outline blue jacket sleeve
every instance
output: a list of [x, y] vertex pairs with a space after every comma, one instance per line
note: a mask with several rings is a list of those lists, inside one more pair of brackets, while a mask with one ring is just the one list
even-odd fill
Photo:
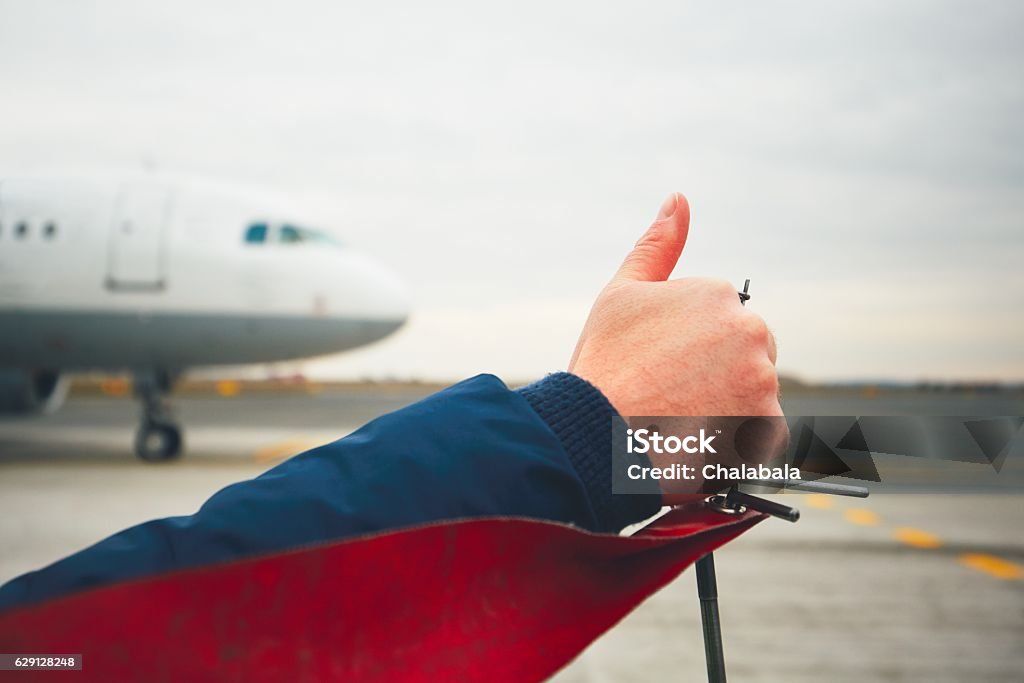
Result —
[[515, 393], [495, 377], [483, 374], [373, 421], [347, 437], [293, 457], [256, 478], [230, 485], [212, 496], [195, 514], [156, 520], [131, 527], [43, 569], [19, 577], [0, 588], [0, 610], [127, 579], [258, 555], [320, 542], [445, 519], [491, 516], [520, 516], [559, 521], [598, 531], [612, 531], [654, 513], [659, 503], [651, 496], [611, 496], [610, 455], [611, 406], [597, 390], [573, 375], [559, 373]]

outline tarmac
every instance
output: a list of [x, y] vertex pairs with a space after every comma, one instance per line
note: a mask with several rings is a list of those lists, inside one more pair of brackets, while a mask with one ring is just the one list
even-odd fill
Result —
[[[727, 668], [731, 681], [1021, 681], [1024, 670], [1024, 463], [1019, 442], [998, 476], [988, 467], [961, 463], [919, 463], [897, 458], [878, 464], [885, 482], [866, 500], [791, 493], [777, 498], [803, 511], [797, 524], [770, 519], [716, 553]], [[154, 465], [139, 462], [129, 452], [138, 408], [127, 399], [98, 396], [73, 397], [63, 410], [52, 416], [0, 420], [0, 582], [55, 560], [124, 527], [156, 517], [190, 513], [218, 488], [257, 474], [290, 455], [347, 434], [373, 417], [416, 400], [423, 392], [382, 388], [363, 391], [183, 397], [177, 402], [189, 453], [178, 462]], [[553, 680], [563, 683], [697, 681], [706, 680], [694, 572], [689, 569], [596, 642]], [[845, 394], [791, 399], [785, 407], [790, 414], [893, 414], [1022, 415], [1024, 404], [1019, 398], [934, 396], [881, 401]]]

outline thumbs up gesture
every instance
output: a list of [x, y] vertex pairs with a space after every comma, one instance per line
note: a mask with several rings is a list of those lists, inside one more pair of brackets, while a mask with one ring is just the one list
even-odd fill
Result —
[[725, 280], [698, 278], [668, 279], [688, 239], [690, 211], [686, 198], [676, 192], [666, 199], [656, 218], [625, 259], [615, 276], [599, 295], [588, 317], [568, 369], [600, 389], [622, 416], [780, 416], [775, 342], [764, 321], [752, 310], [741, 305], [735, 285]]

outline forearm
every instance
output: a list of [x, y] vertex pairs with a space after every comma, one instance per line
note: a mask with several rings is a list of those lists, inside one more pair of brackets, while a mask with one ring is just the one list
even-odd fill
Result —
[[593, 530], [612, 531], [651, 514], [658, 505], [645, 497], [612, 497], [610, 487], [610, 430], [612, 409], [601, 394], [581, 380], [563, 372], [515, 393], [493, 376], [476, 377], [374, 421], [345, 438], [294, 457], [254, 479], [234, 484], [213, 495], [194, 515], [156, 520], [133, 527], [37, 572], [25, 575], [0, 588], [0, 609], [121, 580], [285, 550], [299, 546], [446, 519], [488, 516], [523, 516], [565, 522]]

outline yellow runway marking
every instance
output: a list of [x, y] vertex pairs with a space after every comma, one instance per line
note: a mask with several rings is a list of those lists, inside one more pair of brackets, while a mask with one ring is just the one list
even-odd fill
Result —
[[[996, 556], [982, 553], [967, 553], [959, 555], [959, 562], [965, 566], [1004, 580], [1024, 580], [1024, 567]], [[943, 542], [938, 536], [923, 530], [910, 527], [898, 527], [893, 532], [893, 537], [898, 541], [918, 549], [935, 549], [942, 546]], [[847, 522], [862, 526], [877, 526], [881, 524], [881, 518], [871, 510], [863, 508], [849, 508], [843, 514]], [[829, 508], [832, 502], [826, 498], [824, 502], [813, 500], [819, 496], [813, 494], [808, 497], [807, 502], [810, 507]]]
[[992, 555], [972, 553], [961, 555], [959, 559], [963, 565], [989, 574], [997, 578], [1008, 580], [1019, 580], [1024, 579], [1024, 570], [1021, 566]]
[[923, 549], [932, 549], [941, 547], [942, 543], [941, 539], [933, 534], [925, 531], [909, 527], [899, 527], [894, 532], [894, 537], [901, 542], [916, 548]]
[[847, 521], [853, 524], [864, 526], [878, 526], [881, 520], [877, 514], [870, 510], [862, 508], [851, 508], [845, 511], [844, 516]]
[[806, 497], [806, 503], [809, 507], [817, 509], [829, 509], [833, 507], [833, 501], [828, 495], [820, 494], [808, 494]]
[[215, 388], [218, 395], [225, 397], [231, 397], [236, 396], [240, 393], [241, 389], [239, 382], [231, 380], [223, 380], [216, 382]]
[[103, 381], [100, 385], [101, 392], [107, 395], [119, 397], [126, 396], [131, 393], [131, 384], [126, 380], [118, 378], [119, 379], [108, 379]]
[[320, 445], [322, 445], [322, 441], [316, 441], [309, 439], [303, 439], [299, 438], [284, 441], [269, 445], [258, 450], [254, 453], [253, 458], [258, 462], [268, 462], [287, 458]]

